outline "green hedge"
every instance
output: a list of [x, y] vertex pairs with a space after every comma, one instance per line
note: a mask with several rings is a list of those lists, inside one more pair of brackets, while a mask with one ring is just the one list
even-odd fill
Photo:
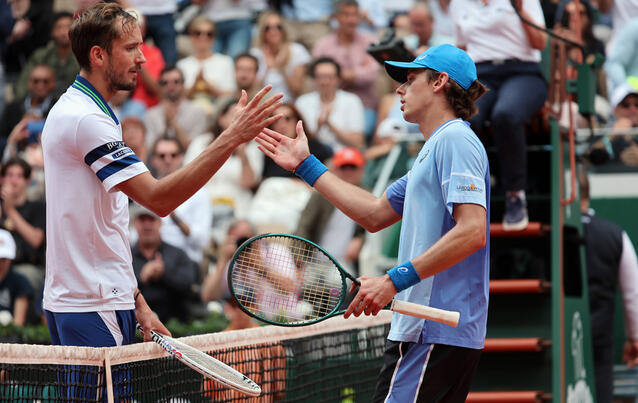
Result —
[[[165, 324], [174, 337], [182, 337], [192, 335], [218, 332], [224, 329], [229, 322], [223, 314], [213, 312], [210, 315], [203, 319], [194, 320], [189, 323], [182, 323], [174, 319], [168, 320]], [[12, 324], [5, 326], [0, 326], [0, 343], [9, 343], [40, 344], [47, 345], [51, 344], [48, 329], [44, 324], [19, 327]], [[141, 340], [139, 334], [137, 339]]]

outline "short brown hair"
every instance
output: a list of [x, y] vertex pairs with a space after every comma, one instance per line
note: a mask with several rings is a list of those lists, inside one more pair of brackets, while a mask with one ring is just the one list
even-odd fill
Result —
[[[466, 91], [457, 83], [450, 79], [446, 84], [444, 89], [446, 96], [448, 102], [452, 108], [456, 116], [464, 120], [468, 120], [478, 112], [478, 109], [474, 102], [487, 92], [487, 88], [476, 79]], [[441, 73], [431, 69], [426, 69], [426, 75], [428, 82], [436, 80]]]
[[[100, 2], [88, 9], [74, 21], [69, 32], [73, 52], [81, 68], [90, 71], [90, 51], [93, 46], [98, 46], [106, 50], [110, 54], [113, 41], [118, 38], [129, 26], [134, 27], [137, 22], [134, 16], [126, 11], [119, 5], [115, 3], [108, 3]], [[118, 29], [116, 22], [121, 16], [121, 27]]]

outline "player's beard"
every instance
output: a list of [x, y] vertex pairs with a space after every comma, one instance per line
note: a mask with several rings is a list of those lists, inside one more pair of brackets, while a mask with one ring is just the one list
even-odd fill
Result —
[[[137, 75], [133, 78], [127, 81], [122, 79], [122, 75], [118, 75], [110, 62], [105, 72], [106, 79], [109, 84], [110, 89], [114, 92], [122, 90], [129, 91], [135, 89], [137, 85]], [[125, 73], [128, 74], [128, 69]]]

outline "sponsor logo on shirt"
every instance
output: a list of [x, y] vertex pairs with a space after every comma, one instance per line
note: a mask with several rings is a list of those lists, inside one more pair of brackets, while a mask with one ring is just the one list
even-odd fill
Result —
[[481, 188], [474, 184], [469, 184], [471, 185], [459, 185], [457, 186], [457, 190], [464, 192], [476, 192], [481, 193], [485, 190], [482, 188]]
[[115, 160], [120, 158], [121, 157], [130, 153], [132, 153], [132, 151], [130, 148], [126, 147], [125, 148], [121, 150], [116, 152], [117, 153], [112, 154], [112, 159]]

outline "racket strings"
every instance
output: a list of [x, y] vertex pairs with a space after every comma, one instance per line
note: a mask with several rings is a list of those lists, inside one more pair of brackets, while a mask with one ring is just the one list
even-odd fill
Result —
[[310, 244], [292, 237], [274, 236], [261, 238], [242, 250], [236, 258], [232, 272], [233, 287], [235, 296], [244, 307], [257, 316], [282, 323], [296, 323], [309, 322], [325, 316], [335, 310], [341, 301], [344, 290], [342, 277], [334, 264], [322, 251]]

